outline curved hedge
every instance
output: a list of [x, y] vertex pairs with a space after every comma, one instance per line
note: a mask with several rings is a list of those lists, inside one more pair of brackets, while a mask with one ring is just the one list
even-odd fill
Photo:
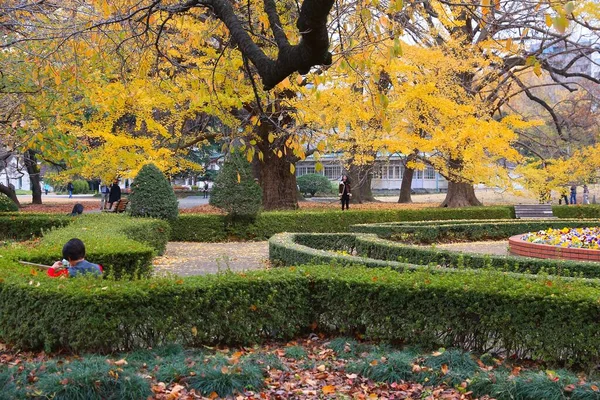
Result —
[[0, 213], [0, 240], [28, 240], [42, 235], [43, 232], [56, 228], [65, 226], [72, 222], [75, 218], [67, 216], [54, 214], [15, 213]]
[[568, 219], [558, 220], [477, 220], [455, 221], [437, 221], [403, 222], [379, 224], [361, 224], [355, 225], [350, 228], [353, 232], [373, 233], [383, 238], [388, 238], [398, 241], [425, 244], [444, 242], [496, 240], [506, 239], [514, 235], [551, 228], [580, 227], [600, 225], [600, 219]]
[[111, 281], [95, 279], [52, 280], [42, 276], [32, 276], [24, 269], [1, 260], [0, 265], [0, 338], [23, 348], [33, 349], [113, 352], [139, 347], [152, 347], [169, 342], [198, 346], [204, 344], [248, 344], [270, 339], [288, 339], [314, 329], [327, 334], [361, 335], [369, 339], [406, 342], [427, 347], [456, 346], [479, 351], [491, 349], [524, 357], [541, 358], [547, 362], [592, 365], [600, 359], [600, 335], [597, 324], [600, 317], [600, 288], [587, 286], [583, 283], [546, 278], [537, 280], [489, 271], [484, 273], [432, 274], [426, 270], [402, 273], [380, 268], [315, 266], [175, 279], [155, 279], [132, 281]]
[[[50, 265], [55, 261], [62, 258], [62, 246], [69, 240], [75, 237], [81, 239], [86, 245], [86, 259], [102, 265], [108, 275], [112, 275], [116, 278], [148, 276], [152, 273], [152, 261], [155, 255], [164, 253], [170, 233], [170, 225], [165, 221], [150, 219], [132, 218], [122, 215], [90, 214], [74, 218], [61, 218], [55, 219], [44, 217], [40, 219], [49, 225], [53, 223], [71, 223], [63, 227], [48, 230], [37, 241], [12, 248], [5, 252], [5, 256], [14, 260], [20, 260]], [[21, 219], [28, 222], [39, 220], [35, 217]], [[21, 230], [22, 234], [29, 230]], [[20, 222], [18, 218], [14, 221]]]
[[238, 222], [229, 223], [225, 216], [219, 215], [193, 214], [183, 214], [171, 223], [172, 231], [171, 241], [215, 242], [229, 240], [266, 240], [276, 233], [287, 232], [310, 232], [321, 233], [346, 232], [350, 230], [350, 226], [357, 224], [402, 221], [474, 219], [506, 219], [514, 217], [514, 209], [510, 207], [469, 207], [460, 209], [436, 208], [386, 210], [352, 210], [346, 211], [334, 210], [312, 211], [290, 211], [264, 212], [258, 215], [252, 223]]
[[380, 238], [372, 234], [322, 234], [284, 233], [273, 236], [269, 242], [269, 259], [276, 265], [290, 266], [317, 263], [333, 263], [339, 265], [363, 265], [369, 267], [388, 267], [398, 271], [421, 269], [425, 267], [436, 266], [435, 272], [460, 272], [455, 268], [482, 269], [494, 269], [507, 272], [527, 274], [549, 274], [568, 277], [596, 279], [600, 277], [600, 267], [599, 263], [548, 259], [485, 255], [472, 253], [465, 253], [418, 246], [406, 245]]

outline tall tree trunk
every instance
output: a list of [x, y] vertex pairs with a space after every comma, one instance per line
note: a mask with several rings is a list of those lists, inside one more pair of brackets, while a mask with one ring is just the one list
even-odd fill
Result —
[[440, 207], [450, 207], [454, 208], [457, 207], [480, 206], [483, 204], [476, 198], [473, 185], [469, 183], [460, 182], [459, 183], [448, 181], [448, 191], [445, 200], [441, 203]]
[[40, 169], [37, 163], [35, 152], [31, 150], [27, 150], [24, 155], [25, 161], [25, 165], [29, 176], [32, 193], [32, 204], [42, 204], [42, 193], [40, 181]]
[[259, 182], [263, 191], [263, 208], [267, 210], [298, 209], [298, 201], [296, 176], [290, 172], [290, 162], [284, 157], [280, 158], [272, 152], [266, 152], [264, 155], [264, 161], [257, 164], [260, 173]]
[[4, 194], [9, 198], [19, 207], [21, 207], [20, 203], [16, 195], [15, 191], [14, 191], [8, 186], [6, 186], [0, 183], [0, 193]]
[[412, 189], [412, 181], [414, 173], [414, 169], [412, 168], [405, 167], [403, 175], [400, 189], [400, 193], [398, 203], [412, 203], [411, 193]]
[[361, 204], [362, 203], [370, 201], [375, 201], [371, 188], [373, 165], [359, 165], [361, 166], [351, 165], [348, 175], [351, 184], [352, 202]]

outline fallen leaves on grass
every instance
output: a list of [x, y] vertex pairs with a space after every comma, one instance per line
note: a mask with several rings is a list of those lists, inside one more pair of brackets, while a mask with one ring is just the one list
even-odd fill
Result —
[[[222, 374], [232, 373], [241, 359], [254, 353], [274, 356], [281, 362], [280, 367], [266, 365], [261, 360], [255, 362], [264, 369], [264, 387], [260, 390], [247, 390], [226, 398], [238, 400], [272, 400], [295, 399], [299, 400], [318, 399], [387, 399], [468, 400], [474, 398], [469, 394], [444, 385], [432, 387], [417, 383], [400, 381], [389, 383], [375, 382], [356, 373], [347, 373], [346, 368], [347, 360], [342, 358], [328, 347], [327, 341], [313, 337], [302, 341], [296, 341], [286, 344], [279, 343], [252, 348], [232, 349], [225, 348], [217, 349], [215, 354], [225, 356], [229, 364], [219, 368]], [[220, 398], [216, 392], [202, 394], [189, 387], [188, 382], [194, 375], [183, 376], [170, 383], [157, 381], [154, 372], [145, 366], [135, 372], [149, 381], [149, 386], [153, 394], [151, 398], [159, 400], [170, 400], [215, 399]], [[28, 362], [44, 362], [55, 361], [61, 363], [66, 363], [82, 359], [77, 356], [63, 357], [57, 361], [43, 353], [7, 353], [0, 355], [0, 365], [16, 366]], [[291, 346], [299, 346], [305, 349], [306, 355], [301, 359], [285, 357], [285, 348]], [[126, 368], [134, 368], [122, 358], [116, 361], [106, 358], [109, 364]], [[30, 376], [31, 383], [37, 380], [36, 374], [41, 375], [44, 368], [40, 368]], [[115, 380], [121, 379], [117, 372], [110, 370]], [[71, 384], [67, 379], [60, 383], [66, 385]]]

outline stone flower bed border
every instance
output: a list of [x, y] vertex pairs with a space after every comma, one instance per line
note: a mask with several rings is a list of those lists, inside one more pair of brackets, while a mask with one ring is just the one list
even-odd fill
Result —
[[522, 239], [522, 234], [509, 237], [509, 250], [511, 254], [525, 257], [538, 258], [544, 258], [559, 259], [581, 261], [587, 261], [600, 262], [600, 251], [594, 249], [572, 248], [567, 248], [544, 244], [539, 244], [528, 242]]

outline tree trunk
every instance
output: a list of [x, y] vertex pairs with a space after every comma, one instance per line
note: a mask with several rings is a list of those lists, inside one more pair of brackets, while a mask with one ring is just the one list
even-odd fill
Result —
[[414, 173], [414, 169], [412, 168], [405, 167], [403, 175], [400, 189], [400, 193], [398, 203], [412, 203], [411, 193], [412, 187], [412, 181]]
[[348, 176], [350, 180], [352, 197], [352, 202], [360, 204], [371, 201], [375, 201], [371, 188], [373, 165], [363, 165], [359, 166], [351, 165]]
[[260, 173], [259, 182], [263, 191], [263, 210], [298, 209], [298, 201], [296, 176], [290, 172], [290, 162], [284, 157], [280, 158], [272, 152], [267, 152], [264, 156], [264, 161], [257, 164]]
[[476, 197], [474, 192], [474, 188], [472, 184], [463, 182], [459, 183], [448, 181], [448, 191], [445, 199], [439, 207], [451, 207], [453, 208], [458, 207], [477, 206], [481, 206], [482, 204]]
[[19, 207], [21, 207], [20, 203], [17, 197], [15, 192], [11, 188], [0, 183], [0, 193], [4, 194], [8, 197]]
[[42, 193], [40, 181], [40, 169], [37, 163], [35, 152], [31, 150], [27, 150], [24, 155], [25, 161], [25, 165], [29, 176], [32, 193], [32, 204], [42, 204]]

